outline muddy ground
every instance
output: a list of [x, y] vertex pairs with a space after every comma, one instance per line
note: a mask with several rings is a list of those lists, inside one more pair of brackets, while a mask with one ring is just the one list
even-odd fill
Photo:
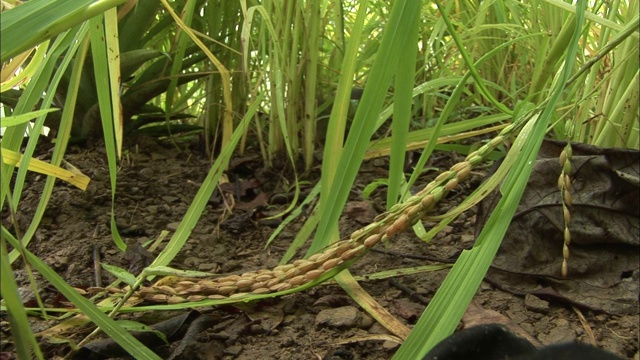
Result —
[[[399, 345], [391, 340], [375, 340], [369, 335], [390, 334], [373, 320], [336, 285], [329, 283], [304, 292], [247, 306], [198, 309], [208, 320], [185, 339], [152, 348], [164, 358], [189, 359], [390, 359]], [[187, 244], [170, 266], [177, 268], [221, 273], [252, 270], [275, 266], [302, 222], [298, 220], [285, 229], [267, 250], [263, 245], [278, 223], [260, 220], [258, 216], [275, 212], [287, 197], [286, 188], [291, 179], [289, 170], [265, 170], [250, 150], [247, 156], [235, 160], [239, 170], [230, 180], [248, 184], [249, 194], [242, 201], [246, 209], [235, 209], [231, 217], [219, 223], [224, 207], [220, 194], [215, 193]], [[96, 284], [93, 264], [96, 254], [105, 263], [134, 269], [144, 263], [144, 257], [124, 256], [113, 243], [108, 226], [110, 207], [109, 177], [106, 156], [99, 145], [90, 149], [71, 147], [65, 159], [93, 179], [86, 193], [58, 181], [43, 221], [29, 248], [75, 287], [104, 286], [116, 279], [103, 270], [101, 284]], [[116, 212], [121, 231], [129, 245], [146, 243], [156, 238], [162, 230], [174, 231], [206, 175], [210, 163], [195, 146], [181, 142], [179, 151], [171, 144], [151, 139], [139, 139], [129, 143], [118, 176]], [[542, 345], [575, 340], [592, 343], [625, 358], [638, 358], [638, 313], [617, 315], [576, 307], [566, 302], [514, 293], [490, 280], [483, 283], [459, 328], [485, 322], [502, 322]], [[471, 210], [461, 216], [442, 231], [432, 243], [424, 244], [412, 232], [400, 235], [387, 246], [381, 245], [350, 269], [354, 275], [364, 275], [384, 270], [453, 262], [462, 250], [473, 246], [476, 217], [475, 211]], [[395, 316], [410, 327], [415, 323], [447, 274], [446, 270], [397, 277], [390, 280], [362, 281], [362, 286]], [[381, 189], [368, 201], [362, 197], [362, 188], [373, 180], [386, 177], [387, 161], [379, 159], [365, 164], [350, 197], [350, 208], [341, 219], [340, 227], [343, 237], [367, 223], [383, 210], [385, 195]], [[18, 220], [22, 230], [26, 228], [37, 205], [44, 182], [43, 176], [30, 175], [21, 202]], [[437, 211], [442, 213], [459, 202], [481, 182], [486, 168], [474, 173], [470, 180], [446, 199]], [[124, 316], [152, 324], [188, 311], [174, 311], [166, 313], [143, 313]], [[55, 290], [36, 274], [41, 286], [43, 300], [49, 306], [65, 306]], [[13, 357], [11, 336], [6, 317], [3, 313], [2, 359]], [[47, 358], [62, 357], [70, 351], [68, 345], [43, 342], [42, 346]], [[26, 304], [33, 304], [22, 263], [18, 261], [14, 266], [16, 278], [25, 291], [23, 295]], [[430, 166], [444, 170], [459, 159], [453, 153], [438, 153]], [[33, 319], [34, 331], [43, 331], [58, 322]], [[90, 332], [84, 328], [65, 335], [78, 342]], [[417, 182], [421, 187], [439, 173], [431, 170]], [[305, 180], [317, 181], [318, 169], [306, 174]], [[8, 228], [8, 213], [1, 216]]]

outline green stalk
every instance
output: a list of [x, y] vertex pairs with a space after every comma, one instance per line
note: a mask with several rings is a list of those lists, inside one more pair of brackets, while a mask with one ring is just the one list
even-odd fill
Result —
[[287, 95], [281, 100], [285, 106], [285, 116], [279, 119], [285, 126], [286, 133], [284, 134], [285, 146], [288, 153], [294, 153], [294, 160], [300, 152], [299, 146], [298, 129], [298, 124], [302, 99], [300, 95], [302, 88], [302, 77], [299, 72], [304, 68], [304, 63], [301, 58], [300, 54], [306, 58], [308, 56], [302, 51], [300, 41], [303, 36], [302, 31], [303, 16], [302, 15], [301, 3], [293, 1], [286, 3], [290, 6], [291, 15], [290, 22], [285, 23], [293, 26], [286, 26], [286, 32], [290, 38], [290, 42], [287, 42], [287, 52], [283, 58], [282, 68], [283, 72], [283, 90]]
[[[395, 1], [387, 25], [382, 35], [379, 51], [370, 73], [368, 81], [339, 160], [334, 180], [322, 183], [323, 194], [321, 196], [321, 219], [313, 242], [307, 254], [307, 256], [327, 246], [332, 235], [337, 228], [338, 220], [348, 196], [374, 129], [374, 125], [380, 112], [391, 78], [396, 68], [400, 47], [406, 34], [412, 31], [407, 27], [417, 22], [413, 19], [419, 15], [419, 3], [408, 1]], [[325, 159], [329, 156], [336, 156], [325, 152]], [[330, 192], [324, 197], [326, 191]], [[328, 183], [329, 187], [324, 186]]]
[[318, 69], [320, 46], [320, 38], [319, 34], [320, 20], [320, 0], [313, 0], [307, 3], [307, 14], [309, 34], [308, 39], [305, 43], [307, 47], [307, 52], [309, 61], [306, 67], [306, 72], [304, 88], [305, 88], [305, 100], [303, 124], [304, 134], [304, 152], [305, 170], [310, 170], [313, 164], [314, 158], [316, 127], [316, 104], [318, 81]]
[[632, 80], [624, 91], [617, 99], [617, 103], [607, 121], [603, 121], [604, 125], [603, 129], [595, 139], [594, 143], [603, 147], [627, 147], [634, 122], [637, 124], [638, 99], [638, 78], [640, 74], [638, 71], [630, 78]]
[[544, 60], [544, 65], [538, 76], [532, 80], [532, 84], [529, 90], [529, 95], [530, 101], [536, 104], [540, 102], [543, 95], [543, 89], [546, 83], [551, 79], [555, 69], [561, 57], [565, 52], [575, 30], [576, 22], [575, 16], [571, 15], [566, 21], [562, 28], [551, 49]]
[[471, 58], [449, 18], [447, 10], [437, 1], [436, 2], [438, 8], [442, 14], [442, 19], [445, 23], [453, 39], [458, 47], [460, 54], [463, 58], [479, 89], [480, 93], [484, 96], [497, 108], [501, 111], [507, 114], [511, 114], [511, 110], [494, 98], [486, 87], [485, 82], [476, 69]]
[[38, 359], [44, 359], [42, 352], [34, 335], [18, 292], [18, 287], [14, 277], [7, 251], [5, 237], [0, 234], [0, 292], [7, 311], [9, 315], [8, 318], [15, 347], [18, 359], [32, 359], [34, 356]]
[[414, 17], [414, 23], [409, 25], [410, 32], [407, 33], [399, 50], [403, 54], [398, 60], [395, 79], [394, 108], [394, 117], [392, 123], [392, 137], [389, 175], [386, 207], [389, 209], [398, 202], [405, 179], [404, 174], [404, 168], [408, 134], [409, 127], [412, 113], [413, 93], [413, 84], [415, 76], [419, 30], [419, 17]]
[[[167, 128], [170, 134], [170, 118], [174, 111], [174, 102], [176, 95], [179, 77], [178, 76], [182, 71], [182, 64], [187, 48], [187, 41], [189, 40], [189, 36], [183, 31], [178, 30], [177, 39], [174, 43], [175, 45], [175, 51], [172, 57], [170, 73], [170, 83], [167, 89], [165, 99], [165, 120]], [[194, 1], [187, 1], [181, 14], [182, 16], [182, 20], [186, 26], [191, 26], [196, 2]]]

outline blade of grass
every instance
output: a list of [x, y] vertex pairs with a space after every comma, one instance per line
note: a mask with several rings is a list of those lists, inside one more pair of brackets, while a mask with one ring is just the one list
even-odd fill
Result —
[[472, 250], [465, 250], [461, 255], [405, 342], [395, 354], [394, 359], [420, 358], [436, 344], [454, 331], [459, 321], [477, 290], [501, 243], [502, 238], [508, 227], [517, 207], [531, 169], [531, 165], [537, 153], [537, 146], [526, 152], [527, 144], [535, 144], [539, 146], [544, 136], [546, 125], [543, 121], [534, 118], [520, 134], [518, 143], [514, 145], [501, 166], [506, 169], [511, 167], [509, 178], [518, 177], [520, 181], [509, 182], [510, 186], [503, 185], [501, 192], [503, 197], [492, 214]]
[[0, 292], [7, 311], [9, 315], [8, 317], [11, 329], [11, 333], [14, 339], [21, 339], [21, 341], [15, 341], [16, 353], [19, 359], [32, 359], [34, 354], [37, 359], [44, 359], [43, 355], [39, 347], [28, 320], [26, 314], [25, 310], [19, 295], [17, 286], [10, 263], [7, 252], [5, 237], [0, 234], [0, 280]]
[[[335, 168], [330, 169], [328, 181], [331, 187], [324, 203], [322, 196], [320, 208], [322, 215], [316, 236], [310, 250], [330, 241], [329, 236], [336, 233], [338, 219], [360, 166], [369, 141], [375, 129], [373, 126], [366, 127], [366, 122], [374, 124], [382, 107], [382, 102], [393, 72], [399, 70], [395, 67], [400, 65], [396, 56], [403, 53], [413, 54], [414, 63], [398, 81], [406, 81], [408, 77], [413, 80], [414, 72], [418, 23], [420, 8], [420, 3], [399, 1], [393, 3], [388, 26], [383, 34], [380, 51], [377, 56], [362, 98], [338, 163], [338, 168], [346, 170], [337, 172]], [[401, 338], [406, 338], [408, 329], [379, 304], [357, 283], [348, 270], [336, 275], [335, 280], [354, 300], [385, 327]], [[395, 151], [396, 159], [401, 165], [394, 168], [402, 179], [402, 166], [404, 162], [404, 151], [402, 147], [405, 140], [410, 116], [412, 85], [412, 81], [403, 85], [398, 103], [404, 109], [398, 109], [400, 116], [404, 115], [404, 124], [396, 125], [396, 129], [404, 133], [404, 139], [400, 136], [400, 143], [396, 142]], [[407, 37], [406, 34], [415, 34]]]
[[223, 172], [227, 167], [231, 157], [245, 129], [251, 121], [264, 97], [261, 93], [255, 100], [248, 109], [246, 114], [233, 133], [228, 143], [222, 150], [220, 154], [211, 168], [201, 187], [172, 237], [167, 245], [150, 266], [163, 266], [168, 265], [182, 248], [186, 242], [205, 208], [207, 203], [214, 191]]
[[[591, 12], [584, 11], [583, 13], [587, 19], [594, 22], [602, 25], [613, 30], [622, 31], [622, 26], [610, 20], [601, 17]], [[576, 13], [577, 10], [576, 6], [561, 0], [543, 0], [543, 1], [561, 9], [574, 13]], [[637, 39], [640, 35], [639, 31], [636, 30], [632, 35]], [[612, 14], [615, 16], [617, 14]]]
[[[413, 18], [419, 15], [420, 4], [413, 2], [398, 1], [393, 3], [389, 21], [382, 35], [382, 40], [366, 86], [348, 135], [336, 169], [341, 171], [329, 170], [329, 176], [335, 171], [334, 181], [322, 182], [323, 193], [329, 192], [325, 197], [321, 194], [320, 205], [321, 219], [313, 242], [307, 254], [315, 252], [327, 245], [331, 235], [337, 227], [338, 220], [353, 184], [374, 129], [373, 125], [377, 119], [392, 76], [396, 68], [400, 46], [406, 33], [411, 32], [408, 26], [414, 23]], [[336, 155], [325, 152], [325, 159]], [[326, 171], [323, 167], [323, 178]], [[325, 184], [329, 185], [328, 189]]]
[[[33, 49], [19, 55], [20, 59], [13, 58], [8, 64], [5, 63], [1, 73], [2, 74], [1, 79], [2, 83], [0, 88], [0, 92], [4, 92], [12, 88], [20, 85], [31, 79], [34, 74], [44, 59], [44, 55], [49, 47], [50, 41], [48, 40], [38, 46], [26, 67], [23, 62], [32, 54]], [[16, 74], [16, 72], [20, 67], [20, 72]]]
[[[22, 195], [23, 187], [27, 173], [27, 170], [31, 167], [30, 163], [33, 158], [37, 144], [40, 138], [39, 136], [30, 136], [24, 151], [16, 177], [13, 195], [13, 199], [15, 208], [18, 209], [18, 204]], [[55, 91], [60, 81], [62, 76], [69, 64], [70, 57], [68, 57], [56, 67], [56, 71], [47, 88], [41, 106], [44, 108], [51, 106], [55, 96]], [[30, 131], [33, 133], [38, 134], [42, 133], [45, 117], [46, 114], [40, 114], [34, 122], [34, 126]], [[73, 47], [74, 51], [77, 47]]]
[[[60, 125], [51, 160], [51, 165], [59, 166], [61, 162], [69, 140], [74, 113], [81, 72], [88, 46], [88, 41], [72, 44], [72, 48], [78, 46], [82, 45], [79, 55], [74, 63], [71, 80], [63, 109]], [[36, 210], [30, 224], [22, 238], [22, 242], [25, 246], [29, 243], [36, 231], [48, 204], [55, 182], [55, 177], [48, 176], [46, 181]], [[13, 264], [18, 255], [18, 251], [12, 251], [10, 255], [10, 260]], [[86, 23], [79, 31], [80, 38], [83, 38], [86, 33], [87, 28]], [[76, 49], [71, 49], [67, 56], [75, 53]]]
[[439, 1], [435, 1], [442, 15], [442, 19], [445, 23], [462, 56], [469, 71], [474, 79], [476, 84], [479, 88], [480, 93], [484, 96], [497, 108], [504, 113], [512, 115], [512, 111], [493, 97], [487, 88], [484, 80], [478, 72], [470, 56], [452, 23], [449, 18], [447, 9], [443, 7]]
[[[64, 62], [58, 68], [54, 59], [61, 57], [73, 41], [73, 29], [66, 34], [57, 38], [52, 45], [47, 55], [48, 60], [43, 62], [23, 92], [13, 112], [14, 116], [30, 112], [35, 107], [38, 102], [42, 100], [42, 108], [47, 108], [51, 102], [55, 93], [55, 88], [50, 78], [53, 71], [57, 68], [59, 75]], [[32, 157], [36, 140], [30, 140], [24, 152], [25, 158], [22, 163], [23, 169], [19, 171], [14, 184], [13, 193], [14, 198], [11, 200], [12, 208], [17, 209], [21, 195], [25, 177], [28, 166], [27, 161]], [[18, 152], [23, 142], [23, 136], [26, 128], [26, 124], [22, 124], [6, 129], [1, 145], [3, 148]], [[2, 174], [11, 174], [14, 169], [11, 165], [2, 164], [1, 168]], [[36, 121], [35, 131], [41, 131], [43, 117], [41, 116]], [[0, 209], [4, 206], [6, 193], [3, 189], [0, 199]], [[9, 182], [6, 182], [2, 187], [9, 186]], [[41, 99], [44, 92], [44, 100]]]
[[[321, 188], [325, 189], [321, 194], [320, 204], [324, 203], [325, 202], [334, 181], [334, 175], [340, 159], [338, 155], [343, 151], [344, 137], [347, 124], [347, 117], [349, 109], [350, 93], [353, 86], [353, 77], [349, 74], [354, 74], [356, 69], [356, 59], [358, 52], [358, 46], [362, 33], [367, 12], [366, 11], [368, 0], [362, 2], [360, 7], [356, 15], [356, 19], [352, 29], [351, 36], [346, 49], [340, 72], [345, 76], [340, 77], [335, 100], [330, 115], [327, 131], [332, 136], [327, 136], [324, 146], [323, 154], [322, 167]], [[325, 207], [320, 205], [320, 214], [325, 214]]]
[[96, 91], [97, 89], [99, 109], [108, 163], [111, 191], [111, 205], [110, 226], [111, 234], [115, 244], [121, 251], [125, 251], [127, 246], [120, 235], [116, 225], [115, 210], [117, 175], [117, 160], [119, 157], [117, 138], [114, 124], [120, 122], [119, 118], [122, 114], [112, 112], [115, 107], [114, 103], [119, 104], [119, 94], [111, 92], [115, 90], [111, 87], [108, 51], [105, 39], [104, 15], [101, 15], [89, 20], [90, 26], [89, 31], [94, 68]]
[[[28, 171], [36, 172], [54, 177], [67, 182], [77, 187], [82, 190], [85, 190], [90, 180], [88, 177], [81, 173], [72, 172], [38, 159], [33, 158], [28, 161]], [[20, 167], [23, 155], [4, 148], [1, 155], [3, 163]]]
[[[28, 262], [84, 314], [112, 339], [117, 342], [120, 346], [137, 359], [161, 359], [154, 353], [118, 325], [115, 320], [111, 319], [106, 315], [92, 303], [83, 297], [52, 269], [35, 255], [26, 249], [23, 250], [26, 257], [24, 261]], [[19, 242], [2, 226], [2, 235], [12, 246], [16, 247], [20, 246]]]
[[[189, 40], [188, 36], [184, 31], [180, 31], [177, 35], [176, 54], [173, 58], [170, 71], [171, 81], [167, 89], [165, 100], [165, 120], [167, 128], [170, 132], [170, 117], [175, 111], [175, 107], [174, 102], [176, 95], [178, 83], [178, 76], [182, 71], [182, 65], [186, 50], [187, 50], [187, 40]], [[186, 3], [182, 13], [184, 25], [191, 27], [192, 20], [195, 7], [195, 1], [191, 1]]]
[[388, 210], [400, 200], [402, 186], [405, 181], [404, 171], [409, 129], [412, 114], [413, 90], [418, 47], [419, 24], [419, 16], [414, 17], [414, 23], [409, 25], [410, 32], [406, 34], [401, 48], [399, 49], [402, 54], [398, 60], [395, 78], [394, 106], [394, 117], [391, 125], [392, 129], [391, 144], [390, 163], [386, 204]]
[[50, 108], [48, 109], [44, 109], [38, 110], [24, 114], [14, 116], [10, 116], [4, 117], [0, 119], [0, 126], [4, 127], [8, 127], [15, 126], [21, 124], [26, 123], [33, 119], [51, 112], [60, 110], [56, 108]]
[[[437, 127], [415, 130], [408, 133], [408, 139], [407, 150], [414, 150], [421, 149], [424, 151], [429, 151], [428, 145], [433, 138], [436, 144], [440, 144], [455, 141], [469, 137], [476, 136], [498, 131], [506, 125], [500, 123], [503, 123], [512, 117], [503, 113], [494, 115], [483, 116], [458, 122], [448, 123], [443, 125], [439, 131]], [[368, 159], [385, 156], [389, 155], [391, 139], [387, 138], [377, 141], [372, 141], [363, 158]], [[418, 161], [416, 168], [423, 168]], [[497, 123], [498, 124], [487, 128], [486, 126]], [[428, 158], [425, 154], [425, 163]]]
[[[356, 59], [360, 37], [367, 13], [366, 9], [368, 1], [364, 0], [357, 12], [356, 18], [349, 42], [341, 68], [341, 72], [344, 76], [340, 77], [335, 101], [328, 124], [327, 134], [333, 134], [327, 137], [324, 146], [322, 166], [322, 175], [319, 188], [330, 189], [338, 163], [339, 154], [341, 154], [348, 114], [350, 93], [353, 85], [353, 77], [345, 74], [354, 74], [356, 67]], [[321, 193], [320, 202], [300, 230], [286, 256], [291, 257], [301, 241], [306, 241], [318, 224], [325, 211], [321, 209], [322, 198], [327, 196], [330, 191], [326, 190]], [[312, 252], [308, 251], [306, 256], [310, 256]], [[318, 249], [324, 246], [318, 245]]]
[[180, 18], [166, 0], [160, 0], [165, 9], [171, 16], [175, 22], [207, 56], [208, 59], [213, 63], [220, 73], [223, 90], [223, 96], [225, 108], [222, 127], [222, 141], [221, 146], [225, 147], [227, 142], [230, 141], [233, 130], [232, 103], [231, 90], [230, 75], [229, 71], [208, 48]]
[[128, 0], [88, 0], [64, 1], [34, 0], [24, 3], [2, 14], [0, 18], [0, 41], [2, 45], [0, 52], [1, 63], [8, 59], [79, 24], [123, 3]]
[[[13, 114], [19, 113], [35, 105], [41, 94], [45, 91], [42, 107], [49, 106], [55, 96], [57, 87], [67, 67], [81, 43], [75, 41], [77, 35], [83, 37], [87, 30], [87, 24], [72, 29], [55, 40], [47, 56], [46, 60], [37, 71], [25, 90]], [[21, 240], [24, 247], [29, 244], [39, 224], [45, 209], [55, 181], [53, 177], [48, 177], [36, 212], [27, 230]], [[15, 192], [21, 193], [27, 167], [23, 170], [19, 170], [14, 187], [14, 197], [11, 201], [15, 204], [14, 209], [18, 207], [19, 198], [15, 196]], [[59, 166], [67, 143], [61, 140], [60, 144], [56, 143], [50, 165]], [[4, 136], [1, 147], [10, 149], [14, 146], [18, 147], [22, 141], [20, 136], [15, 143], [13, 138]], [[3, 188], [9, 185], [10, 181], [4, 181], [4, 176], [11, 176], [14, 167], [2, 163]], [[35, 151], [35, 142], [30, 141], [25, 150], [25, 155]], [[12, 264], [19, 255], [15, 248], [8, 254]], [[73, 114], [73, 106], [63, 108], [63, 120], [66, 114]], [[56, 72], [53, 79], [48, 79], [55, 68]], [[60, 130], [67, 124], [62, 120]], [[43, 122], [44, 118], [40, 117], [35, 122]], [[65, 132], [61, 130], [58, 137], [64, 136]], [[62, 149], [62, 153], [56, 153], [56, 149]], [[0, 206], [4, 203], [4, 194]], [[74, 99], [71, 94], [68, 99]], [[62, 61], [57, 63], [61, 57]]]
[[117, 12], [116, 8], [111, 8], [104, 13], [104, 29], [105, 43], [107, 51], [108, 77], [108, 82], [111, 95], [111, 112], [113, 116], [113, 139], [115, 144], [117, 157], [120, 159], [122, 155], [123, 129], [123, 118], [120, 92], [121, 72], [120, 55]]

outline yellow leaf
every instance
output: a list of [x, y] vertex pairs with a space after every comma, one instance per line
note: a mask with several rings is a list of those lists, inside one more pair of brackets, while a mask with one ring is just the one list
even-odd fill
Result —
[[[28, 163], [28, 170], [56, 177], [73, 185], [84, 191], [87, 187], [91, 179], [76, 169], [72, 172], [37, 159], [31, 158]], [[22, 154], [9, 150], [3, 148], [1, 152], [2, 154], [2, 161], [6, 164], [15, 166], [19, 166], [23, 156]]]

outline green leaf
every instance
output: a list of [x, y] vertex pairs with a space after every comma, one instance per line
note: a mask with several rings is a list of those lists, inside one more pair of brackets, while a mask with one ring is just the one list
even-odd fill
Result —
[[31, 0], [3, 13], [0, 19], [0, 42], [2, 46], [0, 50], [1, 61], [4, 62], [11, 57], [16, 55], [81, 23], [109, 9], [124, 3], [127, 0], [62, 0], [58, 1], [42, 0]]
[[[372, 135], [393, 75], [396, 68], [403, 39], [407, 33], [412, 33], [410, 27], [420, 12], [420, 3], [412, 1], [394, 1], [389, 20], [383, 33], [379, 52], [374, 63], [366, 86], [337, 165], [326, 173], [323, 165], [323, 178], [320, 205], [321, 217], [314, 240], [307, 253], [309, 255], [325, 247], [329, 242], [330, 236], [336, 229], [340, 215], [348, 197]], [[326, 147], [324, 159], [335, 158], [336, 154]], [[325, 176], [335, 173], [335, 178], [325, 180]]]
[[[30, 81], [18, 103], [25, 106], [16, 107], [15, 114], [25, 110], [37, 102], [42, 92], [46, 93], [44, 103], [50, 103], [62, 75], [81, 45], [86, 46], [86, 42], [80, 42], [74, 41], [74, 37], [83, 38], [87, 31], [86, 23], [57, 38], [48, 53], [46, 62], [43, 62], [37, 70], [35, 78]], [[85, 50], [80, 50], [79, 55], [75, 58], [71, 80], [63, 108], [60, 125], [57, 138], [51, 159], [51, 165], [60, 166], [65, 150], [69, 140], [77, 96], [77, 91], [80, 74], [84, 61]], [[56, 178], [48, 176], [40, 197], [39, 203], [31, 222], [21, 240], [25, 248], [35, 234], [42, 218], [51, 195]], [[5, 136], [2, 142], [3, 148], [12, 149], [17, 149], [20, 141], [15, 143]], [[11, 176], [11, 171], [3, 163], [2, 168], [2, 183], [10, 184], [10, 181], [4, 181], [5, 177]], [[13, 262], [19, 255], [17, 250], [13, 249], [9, 255], [10, 261]], [[45, 80], [49, 78], [54, 67], [56, 71], [53, 79], [47, 84]], [[5, 190], [3, 187], [3, 194], [0, 200], [0, 204], [4, 203]], [[16, 189], [14, 193], [14, 198], [20, 183], [16, 179]], [[14, 128], [8, 128], [8, 133]], [[20, 172], [17, 179], [21, 179]], [[13, 135], [23, 136], [17, 133]]]
[[546, 130], [546, 123], [536, 118], [527, 123], [528, 129], [523, 130], [501, 166], [502, 169], [511, 169], [502, 189], [503, 196], [478, 238], [472, 250], [464, 250], [409, 336], [394, 356], [394, 359], [415, 359], [420, 358], [435, 345], [453, 332], [476, 292], [497, 251], [506, 232], [524, 190], [536, 156]]
[[118, 96], [110, 91], [111, 87], [109, 62], [104, 22], [105, 17], [102, 13], [101, 15], [90, 20], [91, 27], [89, 32], [94, 69], [96, 88], [98, 96], [99, 109], [104, 138], [110, 178], [111, 192], [111, 211], [110, 228], [113, 240], [116, 245], [120, 250], [125, 251], [127, 247], [118, 230], [115, 217], [115, 206], [117, 175], [117, 159], [121, 149], [117, 140], [116, 124], [121, 118], [121, 114], [114, 114], [113, 110], [116, 103], [120, 104]]
[[131, 332], [148, 332], [153, 333], [163, 340], [163, 342], [168, 344], [168, 341], [166, 335], [160, 331], [156, 330], [145, 324], [136, 321], [128, 320], [118, 320], [117, 323], [124, 329]]
[[377, 179], [367, 184], [363, 190], [363, 194], [362, 195], [364, 199], [369, 199], [374, 191], [379, 187], [382, 186], [386, 186], [388, 183], [388, 179]]
[[31, 112], [14, 116], [4, 117], [0, 119], [0, 126], [5, 127], [9, 127], [14, 126], [25, 123], [35, 118], [40, 116], [52, 112], [60, 110], [56, 108], [50, 108], [46, 109], [38, 110]]
[[115, 276], [120, 280], [133, 287], [136, 282], [136, 277], [128, 271], [117, 266], [102, 263], [101, 266]]
[[[142, 344], [130, 334], [123, 329], [112, 319], [106, 315], [92, 303], [82, 296], [51, 268], [35, 255], [26, 249], [23, 248], [24, 260], [28, 262], [66, 297], [70, 301], [86, 316], [111, 338], [130, 354], [138, 359], [161, 359], [157, 355]], [[21, 246], [17, 240], [2, 226], [2, 235], [12, 246], [17, 247]]]
[[[38, 359], [44, 359], [33, 333], [20, 297], [18, 293], [18, 289], [8, 257], [6, 245], [4, 236], [0, 236], [0, 294], [8, 312], [11, 316], [8, 317], [11, 330], [11, 334], [14, 339], [21, 339], [21, 341], [14, 341], [15, 348], [18, 358], [23, 359], [31, 359], [34, 353]], [[2, 232], [7, 231], [2, 225]]]
[[233, 133], [229, 142], [223, 149], [213, 165], [190, 206], [168, 244], [154, 261], [152, 266], [164, 266], [171, 262], [187, 240], [205, 208], [207, 203], [214, 191], [223, 172], [227, 167], [234, 150], [239, 142], [246, 127], [252, 119], [256, 111], [264, 96], [260, 94], [251, 105], [240, 123]]

